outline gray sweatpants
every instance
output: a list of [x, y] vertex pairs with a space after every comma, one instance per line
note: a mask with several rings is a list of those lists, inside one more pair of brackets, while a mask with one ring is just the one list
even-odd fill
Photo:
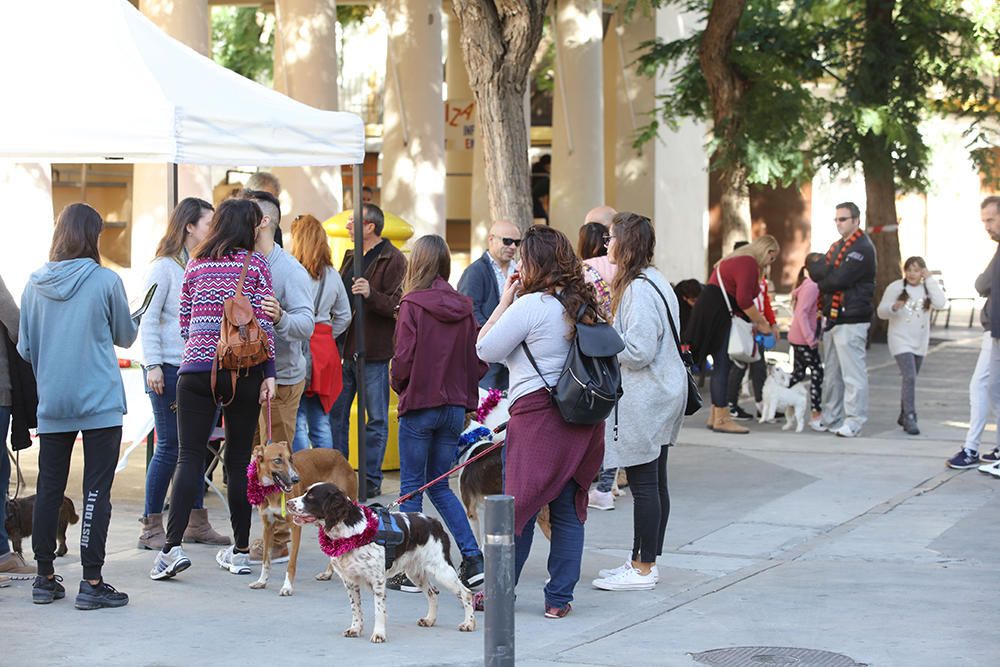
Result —
[[[822, 422], [831, 429], [836, 429], [845, 423], [856, 433], [860, 432], [868, 417], [868, 399], [869, 387], [865, 360], [867, 335], [870, 324], [865, 323], [839, 324], [824, 333], [821, 345], [824, 367], [824, 377], [822, 407]], [[998, 373], [1000, 371], [1000, 348], [997, 352]]]
[[904, 415], [909, 414], [915, 414], [915, 388], [916, 378], [918, 374], [924, 357], [909, 352], [895, 355], [895, 359], [900, 370], [901, 376], [901, 408]]

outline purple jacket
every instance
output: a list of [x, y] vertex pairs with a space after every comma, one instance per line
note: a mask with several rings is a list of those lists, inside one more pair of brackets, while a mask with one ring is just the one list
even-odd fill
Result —
[[429, 288], [408, 293], [401, 300], [395, 328], [394, 356], [390, 365], [390, 384], [399, 397], [398, 412], [400, 416], [411, 410], [454, 405], [473, 411], [478, 405], [478, 382], [489, 367], [478, 358], [475, 347], [478, 325], [474, 316], [471, 299], [454, 290], [444, 279], [437, 277]]

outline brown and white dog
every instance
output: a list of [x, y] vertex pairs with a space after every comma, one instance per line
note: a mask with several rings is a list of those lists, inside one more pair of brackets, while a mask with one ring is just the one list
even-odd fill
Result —
[[[266, 588], [271, 568], [271, 559], [274, 530], [273, 518], [282, 516], [285, 498], [303, 494], [310, 486], [322, 482], [334, 483], [353, 499], [357, 497], [357, 478], [351, 466], [338, 450], [317, 448], [303, 450], [293, 454], [288, 443], [283, 441], [257, 446], [253, 452], [257, 467], [257, 478], [261, 486], [277, 486], [281, 493], [275, 493], [265, 496], [264, 504], [258, 508], [263, 526], [263, 560], [259, 579], [249, 585], [253, 590]], [[292, 596], [301, 536], [301, 525], [293, 523], [291, 527], [291, 544], [288, 563], [283, 586], [279, 591], [280, 596]], [[325, 580], [331, 579], [332, 571], [328, 565], [326, 572], [317, 575], [316, 579]]]
[[[23, 557], [22, 546], [22, 539], [31, 536], [32, 532], [34, 504], [36, 499], [35, 494], [23, 498], [6, 500], [5, 511], [5, 529], [10, 539], [13, 551]], [[73, 502], [69, 497], [64, 496], [58, 513], [57, 534], [58, 546], [56, 552], [57, 557], [63, 556], [68, 552], [66, 532], [68, 525], [75, 524], [80, 520]], [[0, 455], [7, 455], [3, 451]]]
[[[420, 627], [431, 627], [437, 622], [438, 592], [432, 584], [431, 579], [458, 596], [464, 608], [464, 619], [457, 629], [468, 632], [476, 629], [472, 592], [463, 586], [450, 558], [450, 540], [440, 521], [420, 513], [392, 513], [403, 536], [402, 544], [396, 546], [396, 556], [391, 569], [385, 570], [385, 549], [373, 541], [331, 558], [334, 569], [341, 578], [350, 597], [352, 613], [351, 625], [342, 633], [347, 637], [360, 637], [364, 627], [361, 603], [361, 585], [371, 589], [374, 595], [375, 623], [370, 642], [381, 643], [386, 641], [386, 580], [402, 571], [426, 594], [429, 611], [417, 622]], [[362, 509], [333, 483], [312, 484], [305, 494], [287, 501], [287, 509], [295, 525], [318, 522], [328, 537], [337, 540], [361, 535], [366, 529], [367, 519]]]

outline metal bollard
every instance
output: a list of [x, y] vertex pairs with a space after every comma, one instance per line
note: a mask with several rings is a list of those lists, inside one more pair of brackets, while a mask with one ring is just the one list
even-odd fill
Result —
[[515, 657], [514, 587], [515, 583], [514, 511], [514, 497], [509, 495], [490, 495], [485, 500], [485, 603], [484, 664], [488, 667], [514, 667]]

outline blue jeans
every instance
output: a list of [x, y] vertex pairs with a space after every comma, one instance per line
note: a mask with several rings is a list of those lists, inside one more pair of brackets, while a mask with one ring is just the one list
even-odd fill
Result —
[[[367, 361], [365, 367], [366, 447], [367, 453], [365, 466], [368, 483], [380, 489], [383, 476], [382, 467], [388, 435], [389, 380], [388, 361]], [[348, 459], [350, 446], [349, 439], [351, 408], [357, 389], [355, 378], [355, 363], [353, 359], [343, 361], [343, 390], [329, 413], [329, 419], [333, 440], [333, 447], [342, 452]]]
[[[144, 516], [162, 513], [167, 490], [175, 470], [179, 449], [176, 410], [176, 391], [178, 366], [163, 363], [161, 367], [164, 377], [164, 387], [162, 395], [158, 395], [146, 386], [146, 391], [152, 405], [156, 435], [156, 441], [153, 455], [148, 466], [146, 479]], [[193, 508], [202, 510], [205, 489], [203, 482], [196, 493]], [[144, 383], [146, 374], [144, 370]]]
[[5, 506], [8, 495], [11, 470], [10, 459], [7, 452], [7, 440], [11, 416], [11, 406], [0, 406], [0, 443], [2, 447], [0, 465], [0, 555], [4, 555], [10, 552], [9, 537], [5, 528]]
[[303, 394], [300, 401], [297, 413], [295, 433], [292, 444], [293, 452], [310, 448], [310, 442], [314, 448], [332, 448], [333, 444], [330, 419], [324, 410], [318, 396], [307, 396]]
[[[454, 464], [458, 449], [459, 440], [464, 424], [465, 408], [461, 406], [442, 406], [409, 411], [399, 418], [400, 496], [415, 490], [428, 481], [446, 473]], [[482, 555], [471, 529], [465, 510], [449, 486], [447, 477], [427, 489], [427, 494], [454, 538], [463, 557], [477, 557]], [[422, 512], [422, 494], [416, 494], [399, 507], [404, 512]]]
[[[570, 480], [556, 499], [549, 504], [551, 527], [551, 541], [547, 566], [550, 580], [544, 587], [545, 604], [551, 607], [561, 607], [572, 601], [574, 588], [580, 577], [581, 565], [584, 542], [584, 525], [576, 514], [575, 497], [578, 486], [575, 481]], [[519, 536], [515, 536], [515, 586], [523, 567], [530, 553], [535, 525], [534, 515], [527, 523]]]

